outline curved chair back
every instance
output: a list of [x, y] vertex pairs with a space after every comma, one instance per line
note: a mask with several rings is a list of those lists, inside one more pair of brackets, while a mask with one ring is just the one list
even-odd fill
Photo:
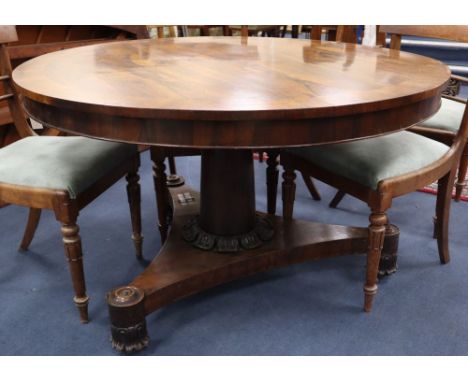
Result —
[[432, 38], [438, 39], [442, 39], [460, 42], [468, 42], [468, 25], [451, 25], [447, 26], [441, 25], [381, 25], [378, 31], [391, 34], [391, 43], [390, 47], [393, 49], [400, 49], [402, 35]]
[[14, 26], [2, 26], [0, 29], [0, 80], [2, 81], [3, 85], [4, 94], [0, 95], [0, 101], [6, 100], [8, 105], [9, 110], [17, 130], [20, 136], [23, 137], [31, 136], [36, 134], [30, 126], [20, 105], [20, 99], [18, 93], [16, 92], [11, 80], [12, 68], [7, 44], [18, 40], [16, 29]]

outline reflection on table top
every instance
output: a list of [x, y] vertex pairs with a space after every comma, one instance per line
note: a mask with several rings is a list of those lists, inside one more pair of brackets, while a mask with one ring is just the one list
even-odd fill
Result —
[[375, 109], [392, 107], [392, 103], [401, 105], [430, 97], [439, 92], [449, 78], [449, 69], [437, 60], [393, 50], [330, 42], [268, 38], [212, 37], [128, 41], [82, 47], [49, 54], [27, 61], [14, 71], [14, 81], [29, 98], [43, 103], [66, 106], [83, 111], [91, 105], [118, 110], [121, 115], [184, 118], [188, 112], [191, 118], [216, 119], [267, 119], [280, 114], [282, 118], [300, 118], [349, 114], [360, 112], [369, 107]]

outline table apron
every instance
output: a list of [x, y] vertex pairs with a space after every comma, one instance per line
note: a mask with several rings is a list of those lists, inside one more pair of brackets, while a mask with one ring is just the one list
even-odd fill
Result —
[[381, 135], [407, 128], [435, 114], [440, 107], [440, 94], [429, 98], [393, 108], [350, 115], [322, 118], [283, 120], [223, 121], [199, 121], [148, 119], [128, 117], [60, 108], [38, 102], [24, 97], [25, 108], [30, 117], [45, 125], [73, 134], [115, 141], [158, 146], [208, 149], [212, 148], [239, 149], [250, 149], [284, 147], [296, 147], [338, 142]]

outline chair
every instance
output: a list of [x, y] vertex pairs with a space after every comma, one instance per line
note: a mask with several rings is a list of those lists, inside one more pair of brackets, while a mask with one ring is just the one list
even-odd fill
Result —
[[[147, 31], [144, 26], [105, 26], [87, 25], [83, 26], [77, 25], [21, 25], [16, 27], [18, 41], [9, 44], [9, 52], [11, 65], [13, 69], [26, 59], [55, 50], [59, 48], [64, 49], [64, 48], [116, 40], [147, 37]], [[0, 102], [0, 147], [5, 146], [21, 138], [17, 132], [6, 100]], [[55, 135], [60, 134], [56, 129], [44, 128], [36, 131], [39, 135]], [[0, 97], [5, 94], [4, 90], [0, 81]]]
[[[32, 240], [39, 221], [42, 209], [51, 209], [60, 223], [66, 255], [69, 265], [75, 295], [74, 301], [79, 311], [81, 322], [88, 322], [88, 298], [86, 291], [82, 257], [81, 241], [77, 219], [80, 211], [121, 178], [126, 176], [134, 243], [137, 257], [142, 256], [142, 245], [140, 203], [140, 191], [138, 171], [140, 161], [137, 146], [102, 141], [81, 137], [51, 136], [39, 136], [30, 126], [22, 108], [20, 96], [17, 92], [12, 81], [11, 52], [16, 56], [31, 57], [31, 50], [23, 50], [6, 44], [17, 40], [15, 26], [0, 26], [0, 78], [4, 84], [5, 94], [1, 98], [7, 101], [14, 123], [22, 139], [0, 149], [0, 201], [30, 208], [28, 223], [20, 246], [20, 250], [27, 250]], [[47, 47], [48, 51], [60, 49], [64, 44], [55, 44]]]
[[[281, 152], [281, 164], [284, 168], [283, 179], [283, 214], [286, 219], [292, 219], [295, 193], [295, 170], [301, 171], [367, 203], [371, 210], [369, 231], [366, 279], [364, 290], [365, 297], [364, 308], [366, 312], [370, 312], [374, 296], [377, 291], [377, 274], [384, 237], [390, 228], [386, 212], [391, 206], [393, 198], [412, 192], [436, 180], [439, 184], [436, 207], [437, 238], [440, 261], [444, 263], [449, 262], [448, 231], [451, 191], [458, 161], [463, 152], [468, 132], [468, 109], [465, 108], [460, 128], [449, 146], [412, 132], [405, 131], [368, 139], [315, 147], [288, 149]], [[457, 27], [439, 27], [431, 26], [432, 34], [445, 31], [448, 37], [458, 37]]]
[[[309, 38], [316, 40], [320, 40], [322, 34], [325, 34], [327, 41], [336, 41], [353, 43], [357, 42], [356, 26], [350, 25], [329, 25], [325, 26], [311, 25], [302, 25], [301, 28], [302, 32], [309, 34]], [[299, 32], [299, 25], [292, 25], [292, 38], [298, 38]]]
[[[409, 130], [448, 145], [451, 145], [459, 129], [465, 107], [467, 101], [449, 94], [442, 94], [443, 99], [439, 112], [430, 118], [409, 129]], [[444, 28], [448, 31], [448, 27], [406, 26], [397, 26], [383, 25], [378, 29], [380, 33], [387, 33], [392, 35], [390, 49], [401, 49], [401, 39], [403, 35], [433, 38], [440, 39], [452, 39], [458, 42], [468, 42], [468, 27], [464, 26], [454, 27], [458, 30], [457, 35], [454, 36], [445, 32]], [[464, 188], [468, 165], [468, 142], [463, 151], [458, 168], [458, 173], [455, 184], [455, 193], [454, 200], [458, 202], [460, 199]], [[330, 203], [330, 207], [335, 208], [343, 198], [347, 194], [340, 189]], [[468, 78], [456, 75], [452, 75], [453, 80], [461, 82], [468, 83]]]
[[197, 32], [199, 36], [209, 36], [212, 34], [211, 32], [213, 29], [215, 33], [219, 33], [222, 35], [227, 35], [228, 31], [227, 26], [223, 25], [188, 25], [183, 27], [187, 30], [187, 34], [185, 36], [189, 36], [189, 31], [196, 31], [196, 34]]
[[287, 26], [279, 25], [251, 25], [245, 26], [237, 25], [229, 25], [225, 27], [225, 35], [232, 35], [234, 31], [243, 35], [252, 36], [258, 36], [260, 33], [262, 37], [280, 37], [281, 33], [281, 29], [285, 29]]
[[[308, 26], [307, 30], [310, 35], [310, 40], [321, 40], [324, 31], [328, 40], [356, 43], [357, 39], [354, 26], [344, 25], [332, 26], [325, 26], [315, 25], [313, 26]], [[267, 177], [267, 212], [274, 215], [276, 212], [276, 203], [278, 178], [278, 174], [277, 166], [279, 162], [279, 150], [267, 150]], [[316, 187], [311, 176], [307, 173], [301, 172], [302, 178], [310, 194], [315, 201], [320, 201], [321, 197], [319, 192]], [[330, 34], [331, 29], [335, 33]]]

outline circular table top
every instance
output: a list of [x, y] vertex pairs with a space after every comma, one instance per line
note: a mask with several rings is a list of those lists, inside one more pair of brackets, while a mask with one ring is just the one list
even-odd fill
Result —
[[[37, 110], [47, 107], [79, 113], [93, 113], [110, 116], [167, 121], [213, 122], [284, 121], [348, 117], [413, 106], [420, 109], [416, 114], [397, 123], [395, 129], [404, 128], [433, 114], [439, 108], [440, 94], [450, 76], [449, 68], [438, 61], [417, 55], [381, 48], [372, 48], [351, 44], [278, 38], [196, 37], [168, 39], [124, 41], [76, 48], [48, 54], [27, 61], [14, 70], [13, 80], [26, 98], [26, 108], [41, 121], [53, 125], [59, 121], [49, 121]], [[244, 144], [233, 142], [231, 146], [278, 146], [278, 142], [265, 141]], [[214, 147], [226, 145], [214, 142], [194, 144], [198, 137], [192, 137], [193, 145], [181, 141], [182, 146]], [[295, 142], [285, 142], [286, 146], [313, 143], [308, 138]], [[163, 140], [148, 143], [178, 145], [177, 140]], [[346, 139], [367, 135], [358, 132]], [[84, 135], [100, 135], [82, 131]], [[129, 137], [126, 141], [140, 141]]]

